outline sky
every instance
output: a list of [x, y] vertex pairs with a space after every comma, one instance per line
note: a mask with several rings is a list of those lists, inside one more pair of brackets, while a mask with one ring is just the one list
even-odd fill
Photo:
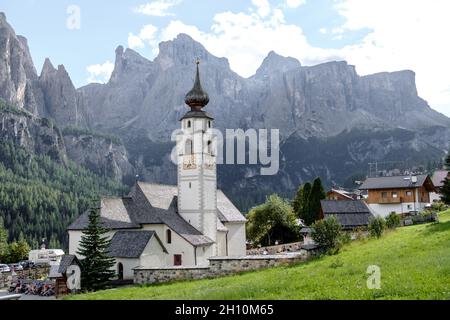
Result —
[[312, 65], [335, 60], [345, 60], [356, 67], [358, 74], [363, 75], [386, 71], [415, 70], [418, 93], [436, 110], [450, 116], [450, 40], [448, 42], [450, 1], [446, 0], [237, 0], [126, 0], [119, 1], [93, 0], [0, 0], [0, 11], [5, 12], [8, 21], [17, 33], [27, 38], [35, 65], [39, 73], [47, 56], [55, 66], [63, 63], [77, 88], [91, 82], [107, 82], [114, 66], [115, 48], [119, 45], [131, 48], [150, 59], [154, 59], [158, 53], [158, 42], [174, 39], [179, 33], [186, 33], [201, 43], [214, 55], [228, 58], [231, 68], [243, 77], [251, 76], [271, 50], [285, 56], [295, 57], [304, 65]]

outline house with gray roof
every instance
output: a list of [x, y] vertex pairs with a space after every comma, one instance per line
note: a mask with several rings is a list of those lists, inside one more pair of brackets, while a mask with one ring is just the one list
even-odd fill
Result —
[[[242, 256], [246, 254], [245, 218], [223, 192], [217, 189], [216, 154], [215, 140], [212, 131], [213, 118], [202, 110], [210, 100], [207, 93], [201, 87], [198, 66], [194, 86], [184, 99], [190, 109], [181, 119], [181, 130], [176, 146], [177, 185], [170, 185], [136, 182], [126, 197], [102, 197], [99, 204], [102, 225], [109, 230], [107, 235], [112, 239], [108, 254], [116, 260], [115, 268], [119, 279], [133, 279], [134, 268], [162, 268], [175, 266], [196, 267], [203, 267], [209, 264], [209, 258], [219, 256]], [[69, 235], [69, 254], [77, 255], [83, 231], [88, 226], [88, 211], [80, 216], [67, 228]]]
[[374, 216], [369, 208], [366, 203], [362, 200], [321, 200], [321, 218], [325, 219], [332, 216], [336, 217], [337, 221], [341, 224], [343, 230], [351, 230], [360, 227], [367, 227], [370, 221]]
[[400, 176], [378, 177], [370, 178], [366, 179], [359, 189], [368, 192], [366, 202], [373, 212], [377, 215], [385, 217], [392, 212], [400, 215], [411, 214], [415, 214], [423, 211], [430, 202], [430, 193], [435, 192], [435, 187], [431, 179], [428, 175], [411, 175], [407, 176]]
[[430, 201], [433, 202], [440, 201], [442, 196], [441, 192], [441, 188], [442, 188], [444, 184], [444, 180], [448, 177], [450, 178], [450, 172], [446, 170], [438, 170], [433, 173], [433, 174], [431, 178], [436, 190], [435, 192], [430, 193]]

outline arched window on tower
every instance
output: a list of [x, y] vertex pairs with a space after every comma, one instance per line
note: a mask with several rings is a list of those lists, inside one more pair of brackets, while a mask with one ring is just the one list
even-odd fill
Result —
[[207, 150], [208, 154], [213, 155], [212, 141], [210, 139], [207, 143]]
[[187, 155], [191, 155], [193, 152], [193, 143], [191, 139], [189, 139], [186, 141], [185, 148], [185, 154]]
[[211, 121], [208, 121], [208, 128], [211, 128]]
[[191, 120], [188, 120], [187, 123], [187, 128], [191, 128]]

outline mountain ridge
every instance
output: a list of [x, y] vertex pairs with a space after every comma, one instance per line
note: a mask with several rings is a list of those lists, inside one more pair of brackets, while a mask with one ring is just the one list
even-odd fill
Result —
[[[132, 181], [137, 173], [143, 180], [174, 184], [176, 177], [175, 167], [169, 162], [169, 155], [174, 143], [170, 139], [172, 131], [179, 128], [179, 120], [188, 110], [184, 102], [184, 96], [192, 86], [195, 72], [195, 59], [199, 58], [202, 85], [211, 98], [206, 111], [214, 116], [216, 129], [280, 129], [283, 161], [279, 175], [272, 177], [258, 176], [258, 170], [251, 166], [229, 168], [225, 166], [219, 172], [219, 185], [238, 199], [245, 191], [259, 188], [259, 195], [250, 193], [255, 201], [269, 192], [291, 193], [299, 184], [317, 175], [322, 177], [328, 186], [341, 183], [372, 161], [382, 161], [386, 159], [401, 159], [404, 154], [418, 162], [440, 156], [450, 148], [450, 119], [434, 110], [417, 93], [414, 71], [406, 70], [362, 76], [358, 75], [355, 67], [344, 61], [332, 61], [313, 66], [304, 66], [295, 58], [282, 56], [271, 50], [253, 76], [244, 78], [232, 70], [227, 58], [214, 56], [200, 43], [185, 34], [159, 44], [159, 54], [151, 61], [133, 50], [119, 45], [116, 49], [114, 69], [108, 82], [104, 84], [91, 84], [75, 88], [64, 66], [55, 67], [47, 58], [38, 77], [25, 37], [16, 35], [3, 14], [0, 18], [0, 97], [10, 104], [29, 112], [37, 118], [51, 118], [61, 128], [73, 134], [64, 136], [65, 153], [72, 159], [96, 172], [103, 172], [108, 167], [110, 177]], [[327, 149], [334, 148], [327, 141], [338, 143], [337, 137], [345, 141], [340, 157], [343, 169], [330, 162]], [[297, 161], [303, 147], [309, 154], [321, 149], [322, 157], [303, 156], [311, 162]], [[110, 144], [100, 136], [114, 135], [120, 137], [124, 144]], [[286, 148], [295, 148], [294, 154]], [[95, 136], [89, 132], [102, 133]]]

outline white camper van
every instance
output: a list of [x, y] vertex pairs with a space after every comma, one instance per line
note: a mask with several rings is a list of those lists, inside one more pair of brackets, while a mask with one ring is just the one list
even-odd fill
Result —
[[57, 265], [60, 263], [61, 259], [64, 254], [64, 251], [60, 249], [49, 249], [41, 248], [43, 249], [35, 250], [31, 250], [29, 253], [29, 260], [33, 262], [37, 265], [45, 265], [43, 264], [50, 265]]

